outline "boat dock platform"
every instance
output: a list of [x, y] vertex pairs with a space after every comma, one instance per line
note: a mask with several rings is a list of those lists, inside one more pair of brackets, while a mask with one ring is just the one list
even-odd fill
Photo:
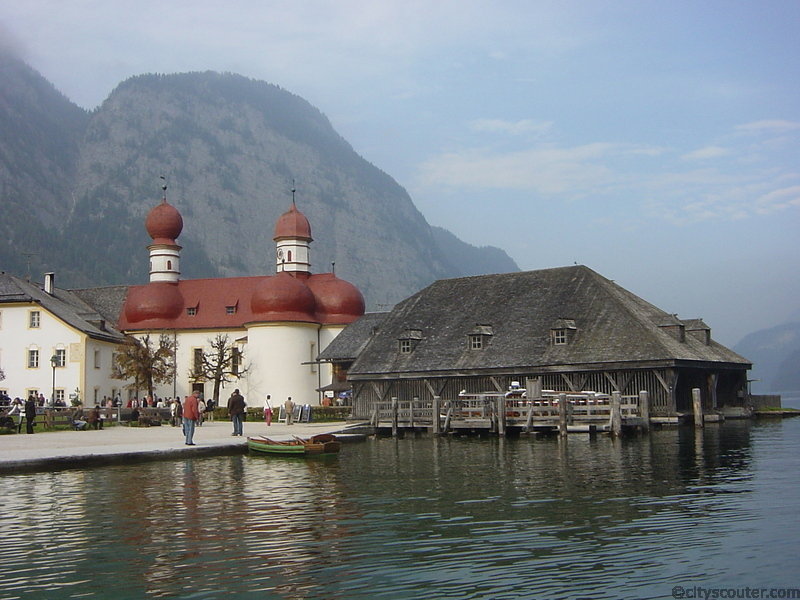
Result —
[[637, 396], [623, 396], [616, 392], [609, 395], [592, 392], [545, 392], [539, 397], [528, 399], [520, 393], [504, 393], [464, 394], [453, 400], [445, 400], [435, 397], [429, 401], [417, 399], [403, 401], [396, 399], [374, 406], [370, 424], [377, 429], [391, 429], [393, 435], [397, 435], [399, 431], [423, 429], [435, 434], [463, 431], [488, 432], [504, 435], [511, 429], [524, 432], [556, 432], [562, 435], [578, 432], [607, 432], [613, 435], [620, 435], [624, 429], [647, 429], [650, 423], [648, 393], [643, 391]]

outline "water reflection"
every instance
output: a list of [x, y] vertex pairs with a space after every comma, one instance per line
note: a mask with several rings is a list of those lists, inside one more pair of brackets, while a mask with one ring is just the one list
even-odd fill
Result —
[[[234, 456], [2, 478], [7, 506], [19, 518], [3, 520], [0, 556], [0, 598], [106, 598], [196, 598], [588, 598], [665, 597], [675, 583], [746, 582], [766, 574], [776, 578], [788, 559], [766, 555], [763, 549], [797, 533], [794, 517], [800, 504], [788, 471], [796, 473], [800, 428], [788, 421], [775, 426], [733, 422], [696, 432], [692, 428], [656, 431], [647, 436], [614, 440], [605, 436], [537, 439], [456, 438], [376, 439], [345, 447], [338, 459], [310, 461], [252, 456]], [[780, 498], [779, 512], [792, 520], [781, 529], [764, 525], [770, 518], [758, 505], [765, 495]]]

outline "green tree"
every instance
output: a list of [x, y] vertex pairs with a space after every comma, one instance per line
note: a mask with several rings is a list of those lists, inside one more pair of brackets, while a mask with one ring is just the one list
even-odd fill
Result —
[[218, 334], [215, 338], [208, 340], [210, 350], [197, 353], [189, 375], [192, 382], [213, 381], [213, 398], [215, 406], [219, 406], [219, 395], [222, 385], [240, 377], [247, 372], [248, 368], [243, 365], [241, 352], [235, 344], [230, 342], [227, 334]]
[[127, 387], [135, 389], [137, 396], [139, 389], [147, 389], [148, 395], [153, 396], [154, 384], [170, 383], [175, 375], [175, 343], [169, 336], [162, 334], [159, 339], [157, 345], [151, 342], [149, 334], [140, 339], [129, 336], [127, 341], [115, 355], [113, 377], [117, 379], [130, 379], [134, 381]]

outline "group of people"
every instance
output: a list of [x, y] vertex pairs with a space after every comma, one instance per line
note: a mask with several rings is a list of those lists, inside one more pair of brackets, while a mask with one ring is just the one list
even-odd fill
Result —
[[[182, 424], [187, 445], [194, 445], [193, 438], [196, 428], [202, 424], [204, 404], [200, 392], [196, 391], [192, 395], [185, 398], [183, 404], [176, 400], [173, 412], [173, 425], [178, 419]], [[232, 436], [242, 436], [247, 404], [239, 389], [235, 389], [228, 400], [227, 406], [233, 427]], [[290, 396], [284, 403], [287, 425], [293, 425], [296, 405]], [[264, 408], [265, 425], [270, 426], [274, 415], [271, 400], [271, 395], [267, 395]]]
[[[196, 427], [201, 426], [204, 418], [208, 416], [213, 422], [213, 400], [204, 401], [199, 391], [194, 391], [191, 396], [186, 396], [182, 404], [176, 400], [173, 412], [173, 423], [180, 418], [187, 445], [194, 445], [193, 438]], [[241, 436], [243, 432], [243, 422], [246, 404], [242, 396], [236, 388], [228, 401], [228, 411], [231, 417], [234, 429], [233, 435]]]
[[75, 429], [85, 430], [86, 429], [102, 430], [105, 416], [101, 412], [100, 406], [96, 405], [90, 410], [88, 415], [84, 415], [83, 406], [78, 404], [73, 411], [72, 416], [72, 424]]
[[16, 426], [18, 432], [21, 432], [23, 417], [26, 424], [26, 433], [33, 435], [38, 403], [38, 398], [32, 394], [23, 402], [22, 398], [17, 397], [12, 400], [9, 397], [8, 409], [3, 415], [3, 419], [12, 426]]
[[[286, 422], [287, 425], [292, 425], [294, 421], [294, 414], [297, 406], [290, 396], [283, 404]], [[266, 398], [264, 408], [264, 417], [266, 425], [270, 427], [274, 414], [274, 410], [271, 403], [271, 395], [267, 395]]]

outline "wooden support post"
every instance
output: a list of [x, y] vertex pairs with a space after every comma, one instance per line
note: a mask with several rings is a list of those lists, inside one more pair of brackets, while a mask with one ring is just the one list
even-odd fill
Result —
[[[378, 427], [379, 423], [379, 411], [377, 407], [377, 406], [373, 408], [373, 409], [370, 416], [370, 423], [371, 423], [373, 427]], [[121, 415], [120, 413], [120, 417], [121, 419]]]
[[612, 436], [617, 436], [621, 435], [622, 431], [621, 404], [621, 393], [618, 391], [613, 391], [611, 399], [610, 428]]
[[497, 398], [496, 404], [497, 410], [497, 431], [499, 436], [505, 436], [506, 424], [506, 398], [502, 395]]
[[694, 422], [694, 426], [700, 428], [704, 428], [704, 419], [702, 401], [701, 390], [698, 388], [693, 388], [692, 391], [693, 406]]
[[392, 397], [391, 400], [392, 422], [392, 436], [395, 437], [398, 435], [398, 417], [399, 405], [397, 397]]
[[559, 437], [565, 437], [568, 435], [567, 426], [567, 395], [562, 393], [563, 394], [559, 394], [558, 402], [559, 416]]
[[645, 390], [639, 391], [639, 415], [642, 420], [642, 431], [649, 431], [650, 417], [649, 392]]
[[527, 416], [525, 428], [525, 432], [531, 433], [532, 429], [534, 410], [534, 405], [532, 399], [529, 397], [527, 400], [528, 415]]
[[417, 397], [413, 397], [409, 404], [409, 413], [410, 429], [413, 430], [415, 426], [414, 412], [415, 408], [415, 404], [418, 399]]
[[452, 416], [453, 412], [453, 402], [451, 399], [447, 404], [447, 410], [443, 430], [446, 434], [449, 430]]
[[438, 435], [441, 433], [440, 428], [440, 408], [441, 400], [439, 396], [433, 396], [432, 405], [432, 432], [434, 435]]

